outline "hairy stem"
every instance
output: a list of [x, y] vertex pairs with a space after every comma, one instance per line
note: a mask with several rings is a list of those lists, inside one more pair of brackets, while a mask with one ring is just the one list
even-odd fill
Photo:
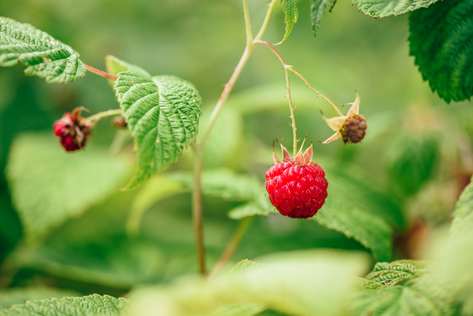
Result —
[[224, 251], [212, 270], [210, 275], [214, 275], [221, 271], [225, 265], [233, 255], [235, 253], [237, 248], [251, 223], [252, 219], [251, 217], [247, 217], [241, 221], [239, 225], [233, 235], [233, 236], [227, 245]]
[[123, 113], [124, 112], [120, 109], [111, 109], [113, 110], [108, 110], [94, 114], [94, 115], [87, 117], [87, 120], [93, 125], [95, 124], [102, 119], [105, 118], [112, 116], [122, 115]]
[[279, 61], [284, 69], [293, 74], [301, 80], [307, 87], [310, 90], [318, 97], [322, 99], [332, 107], [338, 115], [343, 115], [338, 106], [328, 97], [315, 88], [306, 78], [291, 65], [286, 62], [282, 55], [278, 50], [271, 42], [260, 40], [255, 40], [254, 44], [262, 45], [268, 48], [274, 55]]
[[104, 78], [108, 80], [113, 80], [113, 81], [117, 80], [117, 76], [114, 75], [101, 70], [94, 67], [90, 65], [86, 64], [85, 65], [86, 70], [99, 76]]
[[[247, 0], [242, 0], [245, 24], [246, 44], [245, 48], [236, 67], [224, 87], [211, 114], [207, 128], [203, 132], [199, 143], [194, 146], [195, 158], [193, 180], [193, 210], [194, 226], [196, 241], [197, 255], [201, 274], [206, 275], [204, 236], [202, 220], [202, 175], [203, 163], [202, 158], [205, 145], [208, 140], [217, 119], [224, 105], [252, 54], [255, 43], [252, 36], [251, 24]], [[255, 38], [260, 39], [264, 34], [268, 26], [271, 19], [272, 13], [278, 0], [271, 0], [263, 22]]]

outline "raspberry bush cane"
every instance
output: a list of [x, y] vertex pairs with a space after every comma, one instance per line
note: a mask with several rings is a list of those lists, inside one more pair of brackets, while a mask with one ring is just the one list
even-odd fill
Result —
[[[27, 74], [43, 77], [50, 82], [70, 82], [84, 76], [86, 72], [94, 73], [113, 83], [116, 95], [122, 110], [111, 110], [96, 114], [88, 119], [92, 122], [108, 116], [122, 114], [135, 140], [137, 147], [139, 171], [130, 186], [134, 187], [158, 170], [177, 160], [184, 147], [192, 142], [196, 134], [200, 112], [200, 98], [196, 90], [188, 83], [172, 76], [160, 76], [154, 77], [139, 67], [117, 60], [107, 59], [107, 67], [110, 61], [114, 66], [106, 72], [84, 63], [79, 59], [79, 54], [66, 45], [27, 24], [19, 23], [10, 19], [2, 18], [0, 22], [2, 29], [0, 40], [5, 41], [7, 45], [24, 41], [14, 55], [9, 55], [8, 63], [2, 62], [1, 66], [11, 66], [17, 63], [25, 64]], [[195, 156], [193, 196], [193, 207], [194, 227], [199, 266], [201, 274], [206, 274], [205, 252], [203, 232], [201, 199], [202, 191], [202, 153], [217, 118], [234, 86], [252, 54], [256, 45], [264, 43], [263, 37], [269, 25], [274, 10], [279, 0], [272, 0], [258, 32], [253, 35], [247, 0], [242, 0], [246, 34], [246, 45], [239, 62], [226, 85], [211, 115], [208, 127], [202, 134], [202, 138], [193, 145]], [[156, 135], [146, 138], [142, 133], [158, 124], [156, 109], [161, 112], [160, 97], [167, 102], [175, 101], [177, 97], [180, 104], [171, 104], [170, 108], [183, 105], [186, 109], [186, 122], [177, 122], [182, 130], [177, 143], [171, 143], [164, 137], [170, 135]], [[294, 114], [295, 109], [289, 79], [289, 73], [296, 75], [315, 93], [336, 108], [336, 105], [310, 85], [305, 78], [292, 67], [285, 63], [285, 80], [293, 133], [293, 153], [295, 155], [298, 143], [296, 124]], [[159, 157], [153, 156], [163, 145], [168, 155]], [[83, 148], [88, 137], [84, 137], [75, 147]], [[41, 39], [35, 42], [29, 42], [31, 32]], [[175, 113], [162, 112], [169, 117]], [[229, 258], [229, 252], [225, 252], [223, 257]], [[150, 113], [154, 113], [149, 117], [143, 117]], [[173, 98], [165, 98], [171, 94]], [[268, 42], [268, 47], [274, 46]], [[62, 54], [55, 54], [59, 50]]]

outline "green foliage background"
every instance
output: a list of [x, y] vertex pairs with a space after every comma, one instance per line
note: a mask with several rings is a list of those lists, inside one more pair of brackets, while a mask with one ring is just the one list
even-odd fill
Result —
[[[269, 212], [256, 185], [271, 162], [271, 145], [276, 138], [287, 144], [291, 138], [283, 85], [283, 73], [273, 55], [260, 47], [242, 75], [212, 136], [205, 155], [205, 167], [215, 170], [230, 169], [237, 174], [250, 174], [250, 179], [234, 179], [225, 174], [235, 185], [229, 188], [214, 174], [204, 178], [206, 241], [210, 264], [215, 262], [238, 223], [233, 220], [251, 215], [270, 215], [255, 218], [233, 261], [284, 251], [321, 248], [356, 250], [370, 254], [370, 262], [420, 256], [405, 241], [411, 228], [420, 222], [431, 232], [449, 222], [455, 201], [472, 172], [473, 109], [470, 102], [447, 104], [435, 95], [421, 76], [408, 52], [408, 15], [378, 20], [363, 15], [347, 1], [339, 1], [333, 12], [324, 15], [315, 40], [311, 32], [310, 1], [299, 0], [298, 22], [291, 35], [280, 49], [284, 56], [318, 88], [340, 104], [351, 102], [357, 91], [361, 96], [361, 111], [368, 119], [368, 137], [358, 146], [319, 145], [330, 133], [321, 120], [320, 110], [329, 115], [335, 114], [301, 86], [295, 85], [295, 97], [300, 135], [315, 145], [315, 159], [328, 169], [334, 187], [326, 207], [313, 222], [288, 220]], [[82, 294], [94, 293], [120, 295], [138, 285], [169, 282], [174, 277], [196, 272], [188, 178], [193, 156], [189, 152], [163, 176], [151, 179], [140, 191], [120, 192], [134, 172], [132, 154], [113, 156], [108, 153], [116, 131], [106, 122], [97, 125], [89, 147], [99, 156], [95, 162], [91, 154], [70, 159], [52, 140], [51, 124], [64, 112], [82, 104], [94, 112], [117, 106], [113, 91], [103, 79], [89, 75], [86, 79], [65, 85], [48, 85], [39, 79], [25, 77], [19, 67], [0, 69], [0, 254], [4, 269], [0, 281], [19, 287], [47, 286]], [[202, 126], [243, 48], [244, 40], [240, 0], [166, 0], [162, 1], [26, 0], [11, 5], [6, 1], [0, 2], [1, 14], [36, 26], [72, 46], [86, 63], [104, 68], [104, 57], [110, 54], [142, 66], [154, 75], [176, 75], [192, 82], [203, 98]], [[278, 10], [267, 37], [277, 43], [285, 34], [284, 15]], [[70, 183], [75, 162], [85, 169], [72, 192], [62, 192], [60, 183]], [[395, 294], [418, 290], [419, 284], [375, 290]], [[262, 18], [266, 1], [250, 1], [255, 20]], [[127, 230], [127, 219], [132, 209], [141, 219], [137, 229]], [[88, 176], [93, 184], [77, 204], [75, 190], [81, 191]], [[103, 165], [103, 159], [111, 160], [107, 167], [114, 176], [94, 172], [92, 168]], [[54, 215], [63, 205], [68, 215], [58, 219]], [[361, 300], [355, 309], [376, 308]], [[41, 289], [31, 297], [64, 296], [39, 294], [52, 289]], [[25, 228], [20, 223], [19, 214], [27, 219]], [[259, 304], [268, 302], [255, 300], [256, 310], [260, 312]], [[50, 207], [41, 213], [41, 202]], [[99, 198], [89, 192], [105, 192]], [[210, 287], [205, 295], [216, 296]], [[241, 283], [243, 289], [259, 291]], [[58, 196], [47, 195], [55, 189]], [[358, 229], [366, 225], [372, 230]]]

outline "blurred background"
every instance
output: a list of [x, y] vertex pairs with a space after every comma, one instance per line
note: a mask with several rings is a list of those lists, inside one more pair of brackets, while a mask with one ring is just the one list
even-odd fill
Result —
[[[417, 257], [419, 242], [428, 237], [431, 230], [449, 221], [453, 204], [472, 173], [473, 108], [467, 103], [446, 104], [433, 94], [421, 77], [409, 55], [407, 16], [379, 20], [363, 16], [347, 1], [339, 1], [333, 13], [325, 16], [317, 39], [312, 36], [309, 14], [309, 1], [300, 0], [300, 19], [292, 36], [280, 49], [287, 61], [295, 66], [316, 87], [346, 110], [358, 91], [361, 97], [361, 113], [368, 118], [368, 136], [361, 145], [345, 146], [341, 143], [321, 146], [320, 142], [332, 133], [322, 122], [320, 111], [331, 117], [334, 113], [294, 79], [294, 93], [300, 135], [315, 145], [315, 159], [331, 170], [346, 174], [381, 194], [402, 216], [394, 235], [394, 257]], [[245, 41], [240, 0], [169, 0], [153, 1], [81, 0], [25, 0], [12, 3], [4, 0], [0, 3], [0, 14], [34, 25], [73, 47], [87, 63], [103, 69], [105, 56], [110, 54], [140, 66], [155, 75], [173, 74], [193, 82], [203, 97], [202, 125], [240, 56]], [[146, 211], [139, 232], [131, 236], [125, 232], [126, 220], [134, 204], [136, 192], [120, 192], [120, 186], [105, 198], [96, 199], [83, 214], [49, 229], [46, 239], [33, 250], [18, 251], [13, 262], [6, 260], [5, 268], [9, 272], [8, 285], [50, 285], [82, 292], [124, 293], [133, 285], [166, 280], [182, 274], [196, 272], [189, 192], [161, 196], [146, 204]], [[93, 113], [118, 106], [107, 81], [93, 75], [69, 85], [49, 85], [38, 79], [25, 77], [20, 67], [0, 68], [0, 258], [5, 259], [21, 242], [24, 233], [17, 210], [23, 196], [36, 195], [35, 188], [15, 198], [6, 171], [11, 163], [11, 150], [20, 135], [45, 133], [45, 145], [40, 150], [61, 150], [51, 132], [52, 123], [66, 112], [81, 104]], [[282, 70], [276, 59], [260, 46], [238, 83], [215, 129], [205, 157], [207, 169], [230, 169], [237, 173], [249, 174], [262, 183], [264, 171], [271, 163], [271, 146], [276, 139], [290, 146], [290, 130]], [[289, 221], [277, 215], [254, 220], [237, 253], [234, 261], [276, 251], [323, 247], [363, 250], [363, 246], [354, 240], [309, 221]], [[215, 261], [237, 225], [226, 213], [239, 202], [210, 195], [204, 201], [207, 246], [211, 263]], [[49, 174], [41, 180], [46, 190], [55, 190], [54, 173], [62, 173], [61, 165], [45, 166], [47, 162], [33, 159], [37, 152], [31, 151], [29, 157], [14, 155], [26, 166], [48, 170]], [[90, 147], [108, 151], [118, 132], [107, 122], [101, 122], [94, 132]], [[277, 42], [284, 32], [283, 15], [277, 12], [265, 39]], [[266, 8], [266, 0], [251, 0], [251, 11], [256, 29]], [[126, 167], [118, 167], [122, 187], [133, 170], [132, 155], [123, 150]], [[191, 170], [192, 154], [187, 152], [183, 159], [167, 172]], [[339, 198], [349, 201], [351, 191]], [[100, 175], [91, 174], [92, 182]], [[37, 221], [41, 221], [41, 214], [36, 214]]]

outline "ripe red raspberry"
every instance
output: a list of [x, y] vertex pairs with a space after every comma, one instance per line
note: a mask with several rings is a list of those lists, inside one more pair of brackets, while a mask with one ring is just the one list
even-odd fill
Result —
[[66, 151], [75, 151], [81, 149], [86, 145], [88, 137], [91, 131], [91, 124], [84, 118], [80, 114], [80, 109], [75, 109], [72, 113], [66, 112], [62, 118], [55, 122], [53, 126], [54, 134], [60, 138], [60, 142], [63, 147]]
[[284, 162], [276, 162], [266, 173], [266, 188], [271, 202], [282, 215], [294, 218], [308, 218], [314, 216], [323, 205], [327, 196], [328, 183], [325, 177], [325, 173], [322, 167], [312, 161], [313, 150], [311, 145], [303, 154], [299, 153], [292, 159], [285, 148], [283, 148], [284, 158]]

